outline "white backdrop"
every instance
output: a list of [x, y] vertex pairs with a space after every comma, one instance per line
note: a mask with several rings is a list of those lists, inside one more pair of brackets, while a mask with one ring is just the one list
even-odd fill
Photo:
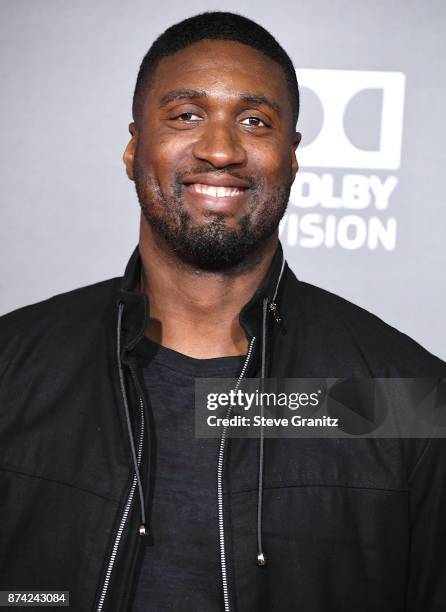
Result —
[[290, 265], [301, 279], [317, 284], [356, 302], [411, 336], [439, 356], [446, 359], [446, 249], [444, 244], [446, 213], [443, 178], [446, 165], [444, 115], [446, 104], [445, 46], [446, 4], [439, 0], [352, 1], [348, 0], [305, 0], [274, 3], [258, 0], [245, 2], [179, 1], [135, 1], [1, 0], [0, 11], [2, 95], [0, 101], [0, 117], [2, 138], [0, 184], [0, 314], [76, 287], [121, 274], [128, 257], [137, 241], [139, 209], [133, 185], [126, 177], [121, 159], [127, 139], [133, 88], [140, 61], [155, 37], [174, 22], [204, 10], [231, 10], [246, 15], [268, 28], [293, 58], [302, 88], [300, 172], [293, 187], [289, 209], [280, 231]]

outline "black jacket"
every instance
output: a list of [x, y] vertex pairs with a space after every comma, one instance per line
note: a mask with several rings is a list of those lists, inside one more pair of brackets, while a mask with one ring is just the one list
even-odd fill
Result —
[[[148, 512], [149, 456], [146, 405], [141, 373], [132, 350], [144, 333], [148, 317], [147, 297], [132, 291], [139, 276], [140, 260], [136, 249], [124, 276], [82, 288], [16, 311], [0, 318], [0, 589], [69, 590], [72, 611], [129, 611], [146, 536], [139, 535], [143, 514]], [[446, 442], [441, 439], [347, 439], [264, 439], [261, 542], [268, 564], [258, 566], [259, 439], [226, 439], [221, 469], [223, 519], [221, 529], [227, 597], [225, 608], [234, 612], [335, 612], [438, 612], [446, 610]], [[297, 280], [283, 260], [279, 247], [266, 279], [239, 316], [252, 347], [247, 376], [257, 376], [262, 365], [266, 377], [445, 377], [445, 364], [407, 337], [369, 313], [332, 294]]]

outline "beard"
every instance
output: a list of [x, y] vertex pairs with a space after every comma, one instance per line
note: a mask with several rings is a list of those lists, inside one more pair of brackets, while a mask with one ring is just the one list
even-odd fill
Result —
[[[162, 192], [159, 180], [145, 174], [136, 156], [134, 167], [134, 180], [137, 194], [143, 215], [154, 232], [165, 241], [174, 254], [183, 262], [195, 268], [208, 271], [228, 271], [253, 261], [261, 251], [266, 241], [276, 230], [287, 208], [291, 186], [291, 179], [284, 185], [274, 187], [265, 195], [264, 190], [264, 180], [254, 181], [234, 173], [219, 173], [240, 178], [249, 182], [250, 200], [247, 211], [240, 219], [236, 229], [227, 227], [224, 214], [210, 213], [204, 224], [194, 225], [190, 215], [183, 205], [183, 191], [185, 186], [182, 182], [183, 176], [209, 172], [210, 168], [198, 168], [186, 173], [176, 173], [174, 177], [173, 194], [170, 198]], [[211, 170], [215, 175], [215, 167]]]

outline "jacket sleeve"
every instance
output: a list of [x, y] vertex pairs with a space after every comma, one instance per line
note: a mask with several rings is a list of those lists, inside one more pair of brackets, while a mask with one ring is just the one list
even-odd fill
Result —
[[446, 438], [433, 438], [428, 440], [417, 461], [409, 479], [409, 505], [410, 529], [408, 585], [406, 603], [406, 612], [440, 612], [446, 610]]

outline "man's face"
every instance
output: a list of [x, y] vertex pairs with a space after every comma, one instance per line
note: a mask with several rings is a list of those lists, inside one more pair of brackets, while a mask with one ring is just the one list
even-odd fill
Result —
[[201, 269], [222, 270], [235, 266], [260, 248], [275, 232], [287, 206], [291, 185], [297, 170], [295, 150], [301, 138], [292, 125], [292, 111], [284, 72], [280, 66], [255, 49], [237, 42], [203, 40], [161, 60], [152, 79], [138, 123], [130, 126], [132, 137], [124, 155], [128, 176], [134, 180], [143, 215], [150, 226], [183, 261]]

